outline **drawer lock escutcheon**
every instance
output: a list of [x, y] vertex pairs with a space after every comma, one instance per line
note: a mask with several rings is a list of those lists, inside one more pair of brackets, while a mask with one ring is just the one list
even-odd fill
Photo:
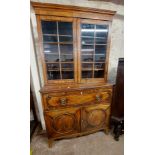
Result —
[[66, 98], [61, 98], [60, 101], [61, 106], [62, 105], [66, 105]]
[[99, 101], [97, 102], [101, 101], [101, 96], [100, 95], [96, 95], [96, 101]]
[[46, 99], [49, 100], [52, 98], [52, 97], [48, 95]]

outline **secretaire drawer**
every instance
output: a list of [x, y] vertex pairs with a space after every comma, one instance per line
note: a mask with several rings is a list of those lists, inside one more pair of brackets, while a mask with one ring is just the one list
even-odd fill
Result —
[[111, 98], [112, 94], [111, 90], [104, 90], [106, 91], [99, 89], [95, 90], [91, 89], [92, 90], [86, 90], [70, 92], [58, 93], [51, 93], [45, 94], [43, 95], [44, 105], [44, 109], [48, 109], [54, 107], [72, 106], [75, 106], [85, 104], [102, 103], [109, 104], [111, 102]]

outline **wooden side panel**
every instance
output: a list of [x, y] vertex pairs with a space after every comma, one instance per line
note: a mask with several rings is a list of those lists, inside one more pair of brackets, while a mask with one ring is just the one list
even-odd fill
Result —
[[78, 108], [65, 108], [67, 109], [59, 110], [54, 110], [47, 112], [44, 113], [46, 125], [48, 136], [53, 138], [62, 136], [70, 134], [72, 134], [80, 132], [80, 109]]
[[111, 106], [107, 105], [99, 104], [100, 105], [93, 106], [89, 106], [85, 108], [82, 109], [81, 124], [81, 128], [82, 132], [88, 131], [96, 129], [103, 129], [107, 128], [107, 127], [109, 123], [110, 107]]

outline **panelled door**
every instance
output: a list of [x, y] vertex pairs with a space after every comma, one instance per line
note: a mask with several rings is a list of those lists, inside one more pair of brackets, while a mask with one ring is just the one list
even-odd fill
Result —
[[81, 131], [86, 132], [84, 131], [89, 131], [99, 129], [104, 129], [107, 125], [107, 124], [109, 121], [110, 107], [109, 105], [97, 104], [99, 105], [95, 105], [82, 108], [81, 113]]
[[45, 111], [44, 115], [47, 128], [49, 136], [50, 137], [66, 136], [64, 135], [72, 134], [80, 132], [80, 123], [81, 119], [80, 108], [64, 108], [66, 109], [62, 109], [47, 111]]

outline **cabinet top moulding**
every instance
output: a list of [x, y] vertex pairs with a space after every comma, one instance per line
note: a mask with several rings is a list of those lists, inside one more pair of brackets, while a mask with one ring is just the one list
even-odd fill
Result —
[[82, 84], [66, 85], [57, 86], [53, 85], [52, 87], [50, 86], [46, 86], [41, 89], [40, 92], [44, 94], [45, 92], [45, 94], [51, 92], [64, 92], [62, 93], [66, 92], [73, 91], [78, 91], [76, 90], [82, 91], [86, 89], [90, 89], [94, 88], [92, 89], [99, 88], [104, 88], [109, 89], [109, 88], [111, 89], [112, 88], [112, 84], [108, 83], [103, 84], [105, 85], [98, 85], [94, 84], [96, 85], [90, 84]]
[[31, 2], [32, 7], [33, 6], [36, 15], [45, 15], [60, 16], [67, 17], [84, 18], [97, 19], [102, 20], [106, 20], [111, 21], [116, 12], [116, 11], [105, 10], [93, 8], [83, 7], [67, 5], [54, 4], [46, 3]]

